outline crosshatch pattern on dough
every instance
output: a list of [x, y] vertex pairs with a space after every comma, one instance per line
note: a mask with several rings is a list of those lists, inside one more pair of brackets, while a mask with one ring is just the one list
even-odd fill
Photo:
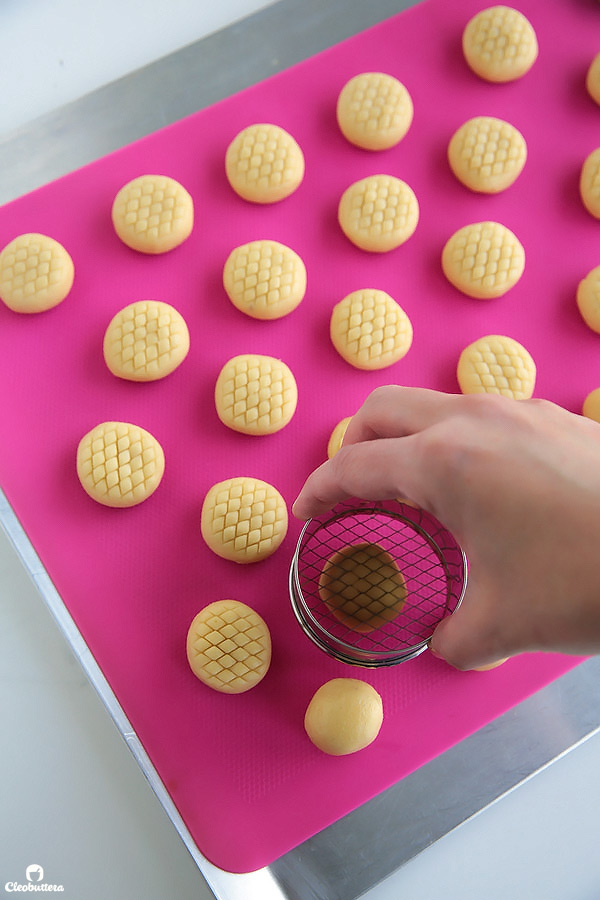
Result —
[[135, 381], [149, 381], [162, 378], [176, 369], [187, 355], [190, 345], [189, 334], [186, 323], [178, 311], [164, 302], [151, 300], [134, 302], [123, 309], [113, 318], [106, 331], [103, 344], [104, 357], [110, 371], [119, 377]]
[[228, 147], [225, 160], [227, 177], [233, 189], [244, 199], [259, 203], [275, 202], [288, 196], [298, 188], [304, 176], [304, 157], [302, 151], [294, 138], [278, 125], [268, 124], [256, 124], [248, 127], [238, 134]]
[[269, 668], [271, 657], [271, 641], [269, 629], [261, 616], [245, 604], [235, 600], [227, 599], [211, 603], [196, 615], [190, 626], [187, 639], [187, 655], [191, 669], [198, 678], [213, 689], [225, 693], [242, 693], [252, 688], [261, 681]]
[[517, 238], [509, 229], [497, 222], [481, 222], [466, 226], [456, 232], [445, 245], [442, 256], [442, 265], [445, 275], [452, 284], [464, 293], [475, 298], [487, 299], [501, 296], [517, 283], [523, 273], [525, 265], [525, 253], [523, 247]]
[[357, 75], [344, 85], [337, 101], [337, 120], [343, 134], [352, 143], [365, 149], [378, 150], [392, 147], [404, 137], [410, 127], [413, 117], [413, 104], [409, 93], [405, 86], [394, 77], [385, 73], [369, 72]]
[[191, 233], [193, 226], [193, 201], [186, 189], [174, 179], [164, 175], [142, 175], [123, 186], [117, 194], [113, 203], [112, 216], [116, 232], [123, 242], [137, 251], [153, 254], [159, 254], [173, 249], [184, 241]]
[[202, 509], [201, 528], [204, 539], [211, 550], [221, 557], [241, 563], [252, 563], [267, 557], [276, 551], [287, 533], [288, 518], [286, 504], [279, 492], [270, 484], [252, 477], [234, 477], [213, 486], [206, 495]]
[[296, 381], [289, 367], [280, 360], [268, 356], [247, 354], [235, 357], [228, 361], [219, 374], [215, 389], [215, 401], [218, 415], [222, 422], [233, 430], [248, 434], [272, 434], [288, 424], [295, 412], [298, 396]]
[[98, 425], [81, 439], [77, 452], [77, 472], [82, 485], [89, 495], [103, 505], [115, 507], [126, 507], [138, 504], [151, 495], [160, 484], [165, 466], [164, 454], [161, 446], [154, 436], [139, 426], [122, 422], [106, 422]]
[[39, 312], [52, 308], [66, 298], [72, 286], [74, 278], [74, 267], [71, 257], [63, 246], [51, 237], [36, 233], [26, 233], [19, 236], [6, 245], [0, 254], [0, 297], [8, 307], [18, 312]]
[[364, 289], [353, 292], [335, 306], [331, 317], [330, 328], [331, 339], [335, 348], [346, 361], [360, 369], [380, 369], [393, 364], [406, 355], [412, 343], [413, 329], [409, 317], [404, 311], [386, 292], [375, 289]]
[[350, 185], [343, 194], [339, 203], [338, 214], [339, 223], [343, 231], [352, 242], [362, 249], [374, 252], [384, 252], [398, 247], [412, 236], [417, 226], [419, 217], [419, 207], [417, 199], [409, 185], [394, 176], [381, 174], [364, 178]]
[[239, 246], [232, 251], [224, 266], [223, 281], [226, 292], [235, 307], [253, 318], [262, 319], [276, 319], [288, 314], [300, 304], [306, 292], [307, 276], [305, 264], [298, 254], [289, 247], [272, 240], [258, 240]]
[[527, 153], [525, 140], [520, 132], [508, 122], [490, 116], [479, 116], [466, 121], [455, 133], [451, 139], [448, 150], [449, 163], [454, 173], [459, 180], [472, 190], [487, 193], [493, 193], [506, 189], [515, 181], [525, 165]]
[[538, 56], [538, 47], [536, 34], [532, 26], [523, 14], [509, 6], [499, 5], [482, 10], [471, 19], [464, 30], [463, 39], [463, 50], [467, 62], [474, 72], [484, 79], [495, 82], [511, 81], [524, 75], [532, 66]]
[[528, 351], [517, 341], [509, 337], [497, 335], [490, 335], [477, 340], [463, 350], [459, 359], [457, 370], [457, 376], [462, 393], [487, 393], [498, 394], [516, 399], [527, 399], [531, 397], [535, 386], [536, 366]]

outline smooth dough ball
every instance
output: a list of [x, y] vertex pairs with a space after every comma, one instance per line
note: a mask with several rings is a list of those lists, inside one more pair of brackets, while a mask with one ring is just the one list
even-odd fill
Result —
[[365, 748], [374, 741], [380, 730], [383, 720], [383, 706], [381, 697], [373, 687], [367, 683], [354, 678], [335, 678], [325, 683], [316, 691], [307, 708], [304, 723], [305, 729], [312, 743], [325, 753], [336, 756], [351, 754]]
[[600, 388], [596, 388], [587, 395], [583, 403], [582, 414], [586, 417], [600, 423]]
[[589, 67], [586, 77], [586, 88], [591, 98], [600, 106], [600, 51], [592, 61]]

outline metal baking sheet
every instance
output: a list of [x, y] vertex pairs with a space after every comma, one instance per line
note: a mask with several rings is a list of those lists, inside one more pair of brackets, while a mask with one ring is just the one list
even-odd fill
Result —
[[[0, 519], [70, 643], [213, 891], [224, 900], [240, 897], [354, 899], [427, 846], [589, 736], [600, 728], [600, 703], [596, 690], [599, 661], [588, 661], [402, 781], [264, 869], [249, 875], [229, 875], [209, 864], [198, 851], [129, 724], [6, 501], [2, 497]], [[317, 3], [282, 0], [260, 13], [94, 93], [5, 137], [2, 143], [3, 170], [0, 176], [0, 201], [5, 202], [321, 50], [411, 5], [374, 1], [368, 9], [337, 0], [322, 10]]]

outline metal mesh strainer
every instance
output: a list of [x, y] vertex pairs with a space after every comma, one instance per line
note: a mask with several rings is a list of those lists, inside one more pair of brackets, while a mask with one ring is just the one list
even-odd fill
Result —
[[453, 536], [431, 515], [422, 510], [397, 500], [375, 502], [352, 500], [337, 505], [329, 514], [308, 520], [301, 533], [290, 569], [290, 596], [295, 615], [304, 631], [320, 648], [341, 661], [351, 664], [372, 667], [393, 665], [413, 658], [425, 650], [437, 624], [459, 607], [466, 586], [467, 566], [465, 555]]

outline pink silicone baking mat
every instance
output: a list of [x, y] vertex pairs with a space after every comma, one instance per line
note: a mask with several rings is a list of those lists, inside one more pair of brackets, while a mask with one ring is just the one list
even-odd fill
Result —
[[[307, 473], [324, 459], [330, 431], [378, 385], [393, 382], [456, 391], [455, 366], [463, 346], [485, 333], [509, 334], [527, 347], [539, 366], [535, 393], [579, 412], [585, 394], [600, 384], [600, 337], [586, 328], [575, 306], [577, 282], [600, 262], [600, 224], [585, 211], [578, 196], [578, 175], [585, 156], [600, 144], [600, 110], [585, 93], [585, 72], [600, 45], [600, 5], [593, 0], [519, 0], [538, 35], [541, 55], [532, 70], [518, 82], [498, 86], [481, 81], [467, 68], [461, 53], [461, 31], [482, 0], [431, 0], [209, 109], [204, 110], [0, 209], [0, 246], [26, 230], [48, 233], [66, 245], [77, 271], [72, 292], [61, 306], [38, 316], [21, 316], [0, 308], [2, 432], [0, 482], [78, 627], [122, 705], [202, 853], [223, 869], [241, 872], [261, 867], [456, 743], [579, 662], [556, 654], [523, 656], [488, 674], [459, 673], [427, 654], [397, 668], [379, 671], [351, 669], [327, 657], [307, 640], [294, 621], [288, 598], [288, 567], [301, 524], [292, 519], [287, 538], [273, 558], [247, 568], [219, 559], [202, 543], [199, 514], [205, 493], [215, 481], [250, 474], [273, 483], [291, 505]], [[245, 695], [223, 696], [201, 684], [188, 669], [184, 643], [191, 618], [207, 603], [222, 597], [236, 597], [260, 611], [273, 633], [273, 665], [262, 683]], [[80, 437], [100, 421], [129, 420], [151, 431], [165, 448], [166, 472], [160, 488], [146, 503], [127, 511], [104, 508], [85, 495], [75, 475], [75, 452]], [[182, 311], [191, 331], [191, 351], [183, 366], [162, 382], [141, 385], [115, 379], [103, 364], [102, 337], [109, 320], [125, 303], [144, 298], [161, 298]], [[219, 423], [212, 400], [216, 376], [227, 358], [248, 351], [282, 357], [298, 378], [299, 402], [295, 418], [281, 433], [261, 438], [238, 435]], [[234, 246], [259, 238], [274, 238], [294, 248], [308, 265], [308, 294], [296, 312], [277, 322], [256, 322], [233, 309], [221, 286], [222, 265]], [[361, 286], [385, 289], [405, 308], [414, 325], [414, 343], [406, 358], [383, 372], [365, 373], [348, 366], [329, 345], [328, 320], [334, 303]], [[169, 174], [183, 183], [195, 199], [196, 219], [191, 239], [171, 253], [155, 258], [135, 253], [118, 241], [109, 214], [115, 192], [132, 177], [149, 172]], [[457, 227], [484, 219], [500, 220], [524, 243], [528, 261], [521, 282], [504, 297], [487, 303], [467, 298], [446, 283], [440, 267], [441, 248]], [[232, 192], [223, 173], [225, 148], [241, 128], [258, 121], [276, 122], [294, 135], [306, 154], [306, 177], [297, 193], [269, 207], [247, 204]], [[422, 214], [414, 237], [394, 252], [370, 255], [353, 247], [338, 229], [336, 214], [339, 195], [354, 179], [381, 172], [397, 175], [413, 186]], [[358, 755], [332, 759], [314, 748], [303, 732], [303, 713], [315, 689], [328, 678], [344, 675], [365, 678], [382, 693], [386, 719], [376, 742]], [[348, 77], [367, 70], [388, 71], [406, 84], [415, 104], [414, 124], [398, 147], [381, 153], [362, 152], [345, 141], [335, 125], [335, 98]], [[466, 119], [479, 113], [505, 118], [523, 131], [530, 157], [517, 184], [498, 196], [475, 195], [455, 181], [446, 162], [447, 140]]]

